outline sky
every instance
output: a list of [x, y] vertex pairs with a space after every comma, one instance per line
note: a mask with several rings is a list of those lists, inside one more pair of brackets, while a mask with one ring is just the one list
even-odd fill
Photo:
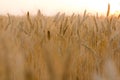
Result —
[[53, 15], [57, 13], [58, 12], [65, 12], [67, 14], [72, 14], [73, 12], [76, 13], [83, 13], [85, 9], [86, 11], [87, 9], [87, 12], [95, 14], [97, 12], [105, 14], [107, 10], [107, 6], [109, 2], [111, 5], [111, 13], [119, 12], [120, 10], [120, 0], [0, 0], [0, 14], [4, 14], [8, 13], [18, 15], [25, 14], [27, 10], [28, 12], [29, 10], [32, 14], [36, 14], [38, 9], [40, 9], [43, 14], [49, 15]]

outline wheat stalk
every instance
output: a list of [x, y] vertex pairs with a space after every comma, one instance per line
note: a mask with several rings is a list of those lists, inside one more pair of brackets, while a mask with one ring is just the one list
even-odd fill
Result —
[[108, 7], [106, 16], [108, 17], [110, 13], [110, 4], [108, 2]]

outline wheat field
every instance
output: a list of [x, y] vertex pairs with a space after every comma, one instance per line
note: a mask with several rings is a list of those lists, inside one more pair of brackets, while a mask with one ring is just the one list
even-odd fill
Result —
[[8, 14], [6, 15], [0, 15], [0, 80], [120, 80], [120, 24], [120, 20], [119, 16], [109, 15], [110, 11], [110, 5], [108, 5], [108, 10], [106, 16], [91, 15], [87, 13], [86, 9], [83, 15], [78, 14], [74, 14], [70, 16], [69, 16], [64, 13], [60, 13], [60, 12], [53, 16], [46, 16], [41, 13], [39, 9], [37, 15], [31, 15], [28, 11], [25, 15], [21, 16], [16, 16]]

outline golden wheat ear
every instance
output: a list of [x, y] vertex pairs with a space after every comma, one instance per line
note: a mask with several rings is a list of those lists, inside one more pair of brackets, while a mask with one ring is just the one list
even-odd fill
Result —
[[110, 13], [110, 4], [108, 2], [108, 7], [106, 16], [108, 17]]
[[120, 13], [118, 16], [118, 20], [120, 17]]
[[50, 31], [48, 29], [47, 34], [48, 40], [50, 40]]
[[27, 17], [29, 17], [29, 10], [27, 13]]

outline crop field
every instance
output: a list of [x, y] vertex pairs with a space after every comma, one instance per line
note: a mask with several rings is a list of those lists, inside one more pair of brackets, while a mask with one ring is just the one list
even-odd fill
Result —
[[120, 80], [120, 16], [110, 15], [109, 14], [109, 7], [108, 5], [108, 10], [106, 16], [92, 15], [88, 14], [86, 10], [85, 10], [83, 15], [78, 14], [74, 14], [69, 16], [63, 13], [57, 13], [56, 15], [52, 16], [46, 16], [41, 13], [39, 9], [38, 13], [35, 15], [31, 15], [28, 11], [25, 15], [21, 16], [16, 16], [8, 14], [6, 15], [0, 15], [0, 80]]

